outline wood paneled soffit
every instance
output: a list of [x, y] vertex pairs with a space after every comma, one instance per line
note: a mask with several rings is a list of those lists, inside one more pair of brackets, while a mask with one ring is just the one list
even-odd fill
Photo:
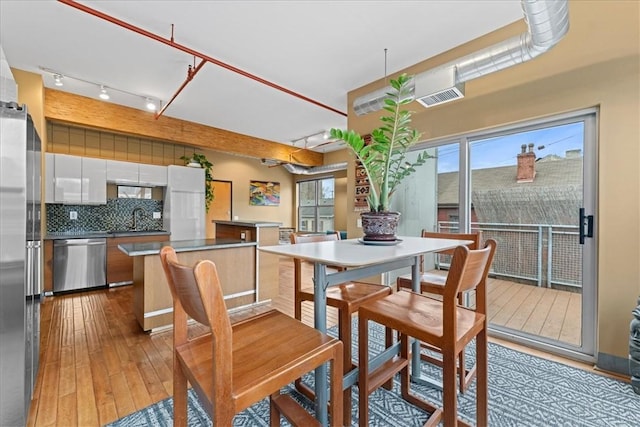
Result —
[[45, 89], [44, 114], [47, 120], [55, 121], [172, 142], [185, 145], [204, 148], [228, 153], [256, 158], [264, 158], [310, 166], [318, 166], [323, 164], [323, 154], [245, 135], [166, 116], [161, 116], [157, 121], [152, 113], [51, 89]]

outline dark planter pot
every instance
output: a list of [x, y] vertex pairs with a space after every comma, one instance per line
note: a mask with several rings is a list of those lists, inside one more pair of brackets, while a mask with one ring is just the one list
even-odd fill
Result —
[[363, 239], [367, 241], [396, 241], [396, 234], [400, 216], [400, 212], [374, 212], [370, 211], [361, 213], [362, 227], [364, 234]]

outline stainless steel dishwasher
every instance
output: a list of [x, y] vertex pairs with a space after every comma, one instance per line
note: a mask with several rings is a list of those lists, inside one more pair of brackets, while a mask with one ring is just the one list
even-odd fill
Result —
[[88, 239], [62, 239], [54, 241], [53, 268], [53, 282], [54, 292], [66, 291], [106, 286], [106, 238], [90, 238]]

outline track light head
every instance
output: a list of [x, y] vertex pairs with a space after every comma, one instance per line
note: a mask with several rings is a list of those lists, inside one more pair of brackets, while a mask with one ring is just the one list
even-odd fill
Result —
[[101, 85], [100, 88], [101, 89], [100, 92], [99, 97], [104, 100], [109, 100], [110, 98], [110, 96], [107, 91], [104, 85]]
[[152, 111], [156, 111], [157, 109], [157, 104], [150, 98], [146, 98], [146, 102], [145, 105], [147, 110]]
[[63, 76], [60, 74], [54, 74], [53, 77], [54, 81], [54, 85], [60, 87], [64, 85], [63, 80], [62, 82]]

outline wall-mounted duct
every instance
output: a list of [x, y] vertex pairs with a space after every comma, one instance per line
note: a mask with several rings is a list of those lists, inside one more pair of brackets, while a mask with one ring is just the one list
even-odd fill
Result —
[[[418, 74], [414, 80], [415, 87], [411, 97], [420, 100], [423, 105], [430, 106], [460, 98], [463, 93], [461, 86], [464, 82], [528, 61], [547, 51], [557, 44], [569, 30], [568, 0], [521, 0], [525, 20], [528, 26], [528, 31], [522, 34], [422, 73]], [[386, 87], [357, 98], [353, 105], [356, 115], [362, 115], [382, 109], [386, 95], [392, 88]], [[433, 80], [445, 79], [452, 69], [455, 75], [453, 84], [443, 86], [427, 83]], [[423, 82], [422, 87], [417, 82]]]
[[283, 164], [283, 167], [288, 171], [293, 174], [306, 175], [315, 175], [324, 173], [328, 173], [347, 169], [347, 162], [341, 162], [332, 164], [313, 167], [305, 167], [292, 164]]

